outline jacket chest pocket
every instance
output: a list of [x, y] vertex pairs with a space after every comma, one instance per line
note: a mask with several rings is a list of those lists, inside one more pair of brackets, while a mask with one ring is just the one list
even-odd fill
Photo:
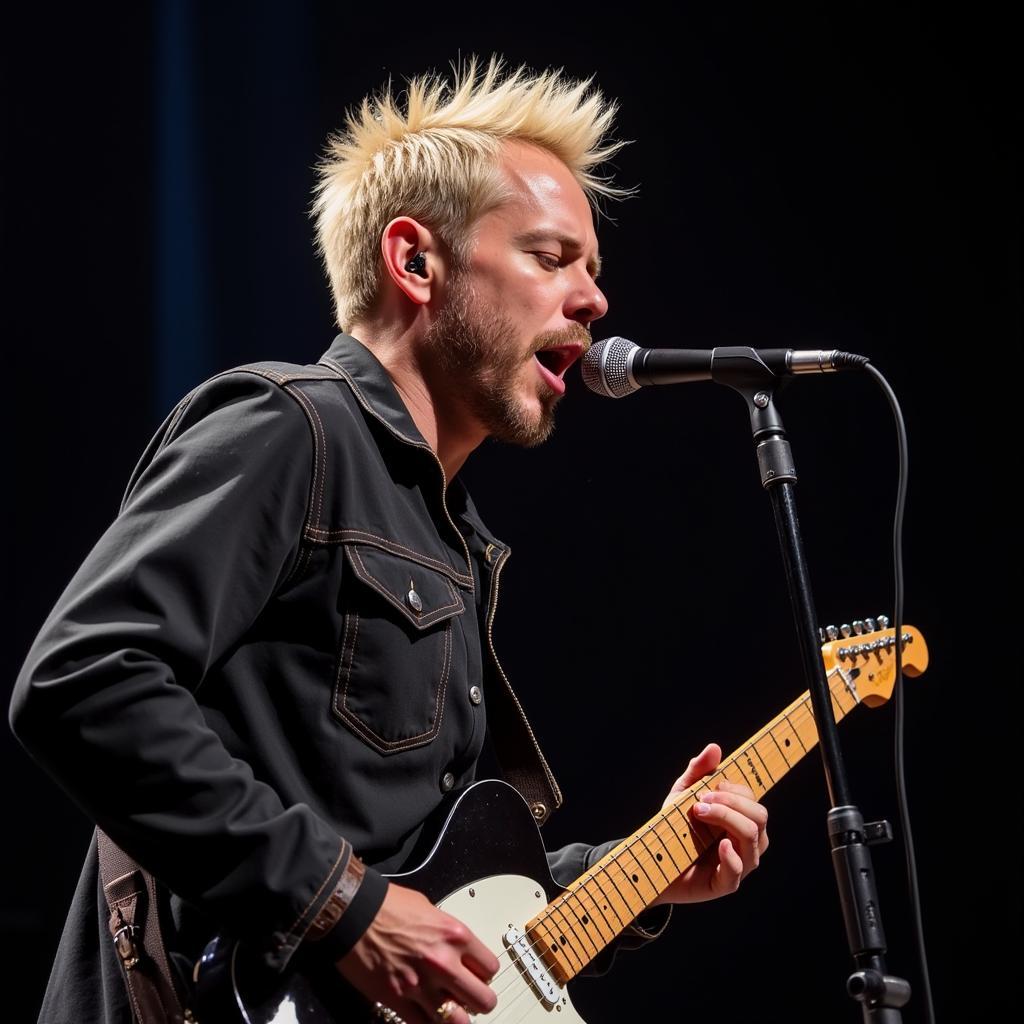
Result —
[[431, 743], [441, 727], [445, 694], [453, 670], [453, 627], [465, 607], [461, 594], [445, 575], [418, 562], [366, 545], [346, 544], [346, 571], [340, 600], [343, 616], [332, 712], [369, 745], [383, 754], [395, 753]]

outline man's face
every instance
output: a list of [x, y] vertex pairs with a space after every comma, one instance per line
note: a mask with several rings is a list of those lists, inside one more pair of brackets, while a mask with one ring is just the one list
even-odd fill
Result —
[[589, 323], [605, 314], [608, 302], [594, 281], [598, 268], [597, 242], [588, 201], [570, 172], [557, 158], [532, 146], [510, 142], [501, 165], [514, 197], [480, 218], [474, 232], [475, 244], [467, 270], [452, 276], [447, 297], [425, 338], [445, 375], [448, 395], [490, 435], [511, 443], [530, 446], [546, 440], [554, 426], [554, 406], [565, 391], [564, 372], [590, 345]]

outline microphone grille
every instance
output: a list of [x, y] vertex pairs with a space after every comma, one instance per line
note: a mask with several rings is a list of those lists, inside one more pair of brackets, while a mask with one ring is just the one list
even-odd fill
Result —
[[638, 350], [638, 346], [621, 337], [612, 337], [594, 344], [583, 356], [581, 368], [583, 381], [588, 388], [596, 393], [606, 397], [619, 398], [627, 396], [639, 389], [629, 372], [629, 358], [632, 352]]

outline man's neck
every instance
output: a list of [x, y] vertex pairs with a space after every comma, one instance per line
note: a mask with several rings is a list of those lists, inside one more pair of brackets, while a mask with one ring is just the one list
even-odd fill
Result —
[[429, 386], [430, 373], [418, 357], [419, 348], [407, 332], [389, 335], [387, 331], [370, 325], [356, 325], [348, 332], [367, 347], [383, 365], [419, 431], [435, 453], [443, 468], [446, 480], [450, 482], [459, 471], [471, 452], [481, 443], [487, 433], [455, 419], [449, 408]]

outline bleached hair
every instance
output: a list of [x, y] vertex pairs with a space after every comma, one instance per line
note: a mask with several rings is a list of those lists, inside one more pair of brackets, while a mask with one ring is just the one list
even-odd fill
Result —
[[472, 247], [472, 229], [478, 218], [507, 198], [506, 184], [497, 166], [502, 142], [517, 139], [547, 150], [567, 166], [599, 214], [599, 197], [618, 199], [633, 194], [593, 172], [628, 143], [605, 139], [618, 108], [596, 89], [587, 93], [594, 76], [580, 82], [563, 78], [561, 69], [535, 74], [522, 65], [513, 74], [503, 72], [503, 58], [494, 55], [478, 77], [475, 55], [462, 70], [452, 64], [453, 84], [430, 72], [407, 81], [405, 112], [399, 110], [388, 86], [380, 94], [364, 98], [357, 112], [347, 111], [344, 130], [331, 137], [319, 166], [314, 204], [319, 250], [332, 286], [338, 324], [344, 331], [369, 314], [376, 303], [383, 271], [380, 243], [385, 226], [397, 216], [409, 216], [427, 226], [448, 247], [455, 271], [466, 267]]

